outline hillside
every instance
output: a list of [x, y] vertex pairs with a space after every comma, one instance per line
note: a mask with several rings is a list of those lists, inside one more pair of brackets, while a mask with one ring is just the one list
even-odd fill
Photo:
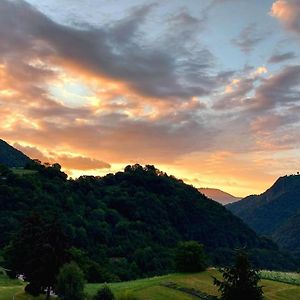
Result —
[[221, 205], [208, 199], [191, 186], [150, 166], [143, 167], [139, 165], [127, 166], [124, 171], [102, 177], [84, 176], [74, 180], [67, 180], [67, 175], [60, 171], [60, 165], [46, 166], [32, 162], [30, 168], [38, 172], [22, 176], [10, 172], [5, 178], [0, 180], [0, 233], [0, 249], [9, 243], [11, 236], [19, 230], [22, 221], [34, 212], [39, 214], [44, 220], [59, 219], [69, 240], [70, 245], [80, 250], [76, 252], [86, 263], [86, 272], [93, 272], [93, 268], [102, 268], [104, 277], [96, 280], [115, 280], [119, 278], [123, 280], [173, 271], [173, 261], [174, 249], [180, 240], [195, 240], [203, 243], [213, 264], [227, 264], [232, 258], [233, 249], [246, 245], [257, 266], [290, 269], [296, 267], [293, 262], [277, 251], [276, 247], [271, 241], [258, 237], [256, 233]]
[[240, 201], [226, 206], [231, 211], [242, 219], [253, 229], [260, 234], [274, 236], [275, 240], [284, 248], [290, 248], [290, 246], [286, 245], [287, 241], [294, 239], [299, 235], [298, 230], [299, 216], [295, 216], [300, 213], [300, 175], [291, 175], [289, 176], [280, 177], [267, 191], [260, 195], [248, 196]]
[[24, 154], [20, 151], [11, 146], [6, 142], [5, 141], [0, 139], [0, 164], [3, 164], [9, 167], [23, 167], [28, 163], [30, 159]]
[[272, 235], [273, 240], [281, 247], [289, 251], [296, 252], [300, 253], [300, 212], [297, 213], [297, 214], [290, 218], [285, 221]]
[[209, 198], [214, 200], [224, 205], [235, 202], [241, 200], [241, 198], [237, 197], [234, 196], [230, 194], [219, 189], [209, 188], [199, 188], [198, 190]]

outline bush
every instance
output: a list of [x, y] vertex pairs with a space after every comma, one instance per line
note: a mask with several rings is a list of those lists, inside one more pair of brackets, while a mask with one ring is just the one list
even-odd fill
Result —
[[108, 286], [106, 284], [102, 289], [101, 288], [93, 298], [93, 300], [115, 300], [115, 298], [112, 292]]
[[205, 270], [207, 266], [206, 257], [203, 250], [203, 245], [195, 241], [186, 241], [188, 242], [183, 242], [178, 245], [176, 253], [176, 269], [181, 272], [200, 272]]
[[71, 263], [64, 265], [61, 269], [58, 276], [57, 281], [57, 292], [60, 298], [64, 300], [84, 300], [84, 288], [85, 282], [83, 273], [76, 263], [72, 262]]

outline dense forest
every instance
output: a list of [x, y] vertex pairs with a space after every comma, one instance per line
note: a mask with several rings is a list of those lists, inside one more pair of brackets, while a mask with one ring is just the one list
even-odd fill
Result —
[[102, 177], [83, 176], [75, 180], [67, 179], [67, 175], [62, 172], [58, 164], [52, 165], [31, 161], [26, 167], [24, 174], [16, 174], [6, 167], [1, 165], [0, 176], [0, 249], [5, 249], [22, 228], [24, 220], [32, 214], [39, 215], [44, 223], [59, 223], [68, 239], [73, 260], [77, 261], [90, 281], [124, 280], [169, 272], [174, 270], [174, 250], [179, 241], [195, 240], [203, 244], [211, 264], [218, 265], [226, 264], [232, 260], [233, 249], [247, 247], [255, 265], [266, 268], [285, 269], [292, 269], [296, 267], [295, 261], [278, 251], [276, 245], [268, 239], [258, 237], [256, 233], [221, 205], [207, 198], [196, 189], [158, 170], [153, 166], [143, 167], [139, 165], [127, 166], [124, 171]]

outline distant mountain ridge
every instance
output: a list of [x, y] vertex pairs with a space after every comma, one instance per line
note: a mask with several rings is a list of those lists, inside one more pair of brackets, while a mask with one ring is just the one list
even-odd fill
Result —
[[209, 198], [218, 202], [224, 205], [235, 202], [241, 200], [241, 198], [237, 197], [234, 196], [230, 194], [219, 189], [209, 188], [199, 188], [198, 190]]
[[16, 149], [3, 140], [1, 138], [0, 141], [0, 163], [9, 167], [24, 167], [30, 160], [31, 159], [20, 151]]
[[296, 244], [300, 252], [300, 175], [291, 175], [282, 177], [281, 177], [266, 191], [260, 195], [255, 195], [249, 196], [235, 203], [226, 206], [229, 210], [239, 217], [259, 234], [270, 236], [283, 248], [290, 250], [296, 250], [294, 247]]

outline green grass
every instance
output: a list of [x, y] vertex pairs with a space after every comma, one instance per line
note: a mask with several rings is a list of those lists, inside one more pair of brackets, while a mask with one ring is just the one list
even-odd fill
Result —
[[[174, 274], [157, 277], [126, 282], [108, 284], [109, 286], [117, 297], [121, 295], [125, 291], [129, 291], [133, 294], [139, 297], [140, 300], [160, 300], [167, 299], [174, 300], [197, 299], [188, 295], [187, 295], [182, 292], [170, 289], [166, 287], [160, 286], [160, 283], [167, 282], [174, 282], [180, 286], [193, 288], [212, 295], [219, 295], [217, 289], [212, 283], [212, 276], [220, 278], [220, 275], [217, 270], [211, 269], [205, 272], [194, 274]], [[300, 299], [300, 286], [275, 281], [267, 280], [263, 280], [259, 283], [264, 286], [265, 300], [293, 300]], [[104, 286], [101, 284], [87, 284], [86, 289], [87, 294], [91, 296], [95, 294], [97, 290]]]
[[[187, 300], [198, 299], [180, 291], [174, 290], [170, 288], [161, 286], [160, 283], [173, 282], [182, 287], [193, 288], [212, 295], [218, 295], [218, 292], [216, 288], [212, 283], [212, 276], [220, 278], [220, 275], [216, 269], [210, 269], [207, 271], [202, 273], [192, 274], [173, 274], [138, 280], [132, 281], [108, 284], [116, 296], [118, 297], [127, 291], [138, 297], [141, 300]], [[266, 280], [264, 279], [259, 283], [264, 286], [265, 300], [295, 300], [300, 299], [300, 286], [280, 282], [272, 280]], [[0, 275], [0, 300], [11, 300], [15, 294], [15, 300], [41, 300], [45, 298], [44, 296], [36, 297], [38, 298], [31, 297], [23, 292], [24, 284], [17, 280], [11, 280]], [[86, 292], [90, 298], [104, 285], [102, 284], [86, 284]]]
[[19, 280], [12, 280], [1, 274], [0, 277], [0, 300], [5, 300], [12, 299], [14, 295], [18, 293], [22, 293], [23, 291], [24, 286], [23, 285]]

